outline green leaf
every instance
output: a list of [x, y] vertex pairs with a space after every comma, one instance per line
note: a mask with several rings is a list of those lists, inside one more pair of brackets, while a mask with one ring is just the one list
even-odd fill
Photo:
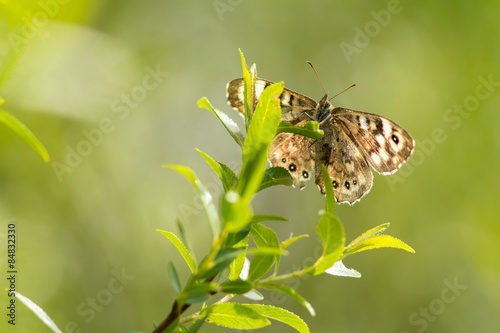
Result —
[[265, 317], [276, 320], [288, 325], [296, 330], [301, 333], [308, 333], [309, 329], [307, 325], [300, 317], [293, 313], [285, 309], [269, 305], [257, 304], [243, 304], [251, 307], [249, 308]]
[[190, 286], [183, 291], [186, 296], [186, 303], [190, 304], [201, 303], [208, 301], [211, 297], [212, 294], [216, 292], [218, 287], [215, 282], [204, 282], [196, 284]]
[[239, 279], [231, 281], [226, 281], [224, 282], [220, 285], [221, 291], [230, 294], [243, 294], [251, 290], [253, 287], [252, 283]]
[[241, 62], [243, 79], [244, 81], [244, 103], [245, 115], [244, 113], [245, 121], [245, 125], [248, 134], [248, 126], [250, 125], [254, 110], [257, 103], [255, 93], [255, 81], [257, 77], [256, 68], [254, 64], [249, 72], [243, 52], [239, 49], [240, 58]]
[[29, 129], [26, 125], [12, 115], [5, 111], [0, 110], [0, 122], [2, 122], [8, 127], [12, 130], [39, 154], [46, 163], [50, 162], [50, 157], [46, 149], [37, 138]]
[[167, 271], [169, 278], [169, 280], [177, 294], [181, 294], [182, 288], [181, 283], [177, 272], [173, 263], [169, 261], [167, 265]]
[[190, 168], [185, 166], [168, 164], [164, 164], [163, 167], [172, 169], [178, 172], [188, 179], [196, 190], [200, 197], [203, 204], [208, 217], [211, 229], [214, 237], [220, 233], [221, 225], [217, 210], [213, 202], [212, 195], [208, 191], [203, 184], [197, 177], [195, 173]]
[[62, 333], [62, 332], [55, 323], [48, 315], [45, 311], [30, 299], [20, 293], [16, 291], [15, 292], [15, 297], [37, 316], [52, 332], [57, 333]]
[[331, 181], [325, 167], [322, 164], [322, 171], [324, 179], [326, 192], [326, 212], [321, 216], [316, 228], [317, 233], [319, 234], [322, 240], [322, 253], [313, 266], [311, 273], [317, 275], [322, 273], [340, 259], [344, 249], [345, 239], [343, 227], [340, 221], [334, 214], [334, 195]]
[[198, 149], [195, 150], [204, 158], [207, 163], [217, 175], [221, 181], [225, 192], [231, 189], [235, 188], [238, 181], [236, 174], [227, 166], [221, 163], [216, 161], [206, 153]]
[[234, 247], [234, 245], [238, 243], [246, 237], [247, 237], [250, 231], [251, 226], [247, 224], [247, 226], [242, 229], [241, 229], [234, 233], [230, 233], [227, 238], [225, 245], [227, 247]]
[[386, 223], [375, 227], [365, 232], [352, 241], [344, 250], [343, 258], [344, 258], [355, 253], [378, 248], [383, 248], [387, 247], [403, 249], [404, 250], [412, 253], [416, 253], [411, 247], [402, 241], [392, 236], [386, 235], [380, 235], [388, 228], [390, 224]]
[[210, 103], [207, 98], [204, 97], [198, 100], [197, 104], [199, 108], [206, 109], [212, 112], [219, 120], [223, 125], [227, 131], [239, 146], [243, 147], [244, 137], [240, 130], [238, 126], [231, 118], [221, 111], [214, 108]]
[[206, 321], [206, 317], [203, 317], [198, 320], [191, 326], [189, 328], [188, 333], [195, 333], [199, 331], [201, 327], [205, 322]]
[[254, 223], [266, 221], [288, 221], [288, 219], [284, 217], [275, 215], [254, 215], [251, 221], [252, 225]]
[[[274, 230], [260, 223], [253, 224], [250, 232], [254, 241], [259, 249], [268, 248], [280, 250], [278, 238]], [[267, 273], [274, 263], [280, 256], [275, 254], [257, 253], [251, 262], [248, 280], [255, 281]]]
[[176, 225], [178, 229], [179, 233], [179, 237], [180, 239], [187, 249], [192, 258], [195, 263], [197, 262], [193, 249], [189, 240], [186, 236], [186, 232], [184, 226], [181, 222], [179, 218], [176, 218]]
[[279, 248], [279, 241], [277, 236], [274, 230], [260, 223], [253, 223], [250, 232], [254, 241], [258, 247], [268, 247]]
[[270, 247], [266, 247], [262, 246], [262, 247], [253, 248], [247, 250], [247, 254], [252, 255], [288, 255], [288, 251], [286, 251], [280, 248]]
[[352, 241], [350, 243], [347, 247], [346, 245], [346, 250], [350, 248], [355, 246], [365, 240], [376, 235], [384, 233], [387, 228], [389, 227], [390, 223], [386, 223], [375, 227], [365, 232], [356, 238]]
[[344, 258], [355, 253], [381, 248], [395, 248], [404, 250], [411, 253], [415, 253], [414, 249], [399, 239], [389, 235], [376, 235], [358, 243], [354, 246], [345, 250], [343, 258]]
[[284, 284], [277, 285], [271, 284], [263, 284], [262, 287], [269, 289], [273, 289], [281, 291], [281, 292], [290, 297], [296, 301], [301, 305], [309, 312], [311, 316], [315, 316], [315, 311], [311, 304], [306, 300], [294, 289]]
[[280, 248], [285, 249], [300, 239], [309, 237], [309, 235], [305, 234], [303, 234], [298, 236], [292, 237], [290, 238], [281, 242], [280, 247]]
[[292, 186], [293, 182], [292, 178], [289, 172], [285, 168], [279, 167], [271, 167], [265, 171], [265, 173], [261, 183], [257, 191], [262, 191], [262, 190], [272, 186], [280, 185], [287, 186]]
[[239, 278], [241, 273], [243, 269], [246, 256], [246, 250], [248, 246], [248, 244], [249, 238], [247, 233], [247, 236], [242, 239], [232, 247], [237, 248], [244, 250], [230, 263], [229, 268], [229, 274], [228, 278], [231, 280], [235, 280]]
[[243, 199], [250, 200], [259, 188], [267, 166], [267, 158], [269, 147], [275, 135], [281, 116], [280, 102], [279, 97], [283, 90], [283, 83], [281, 82], [268, 86], [261, 95], [255, 111], [252, 117], [252, 121], [248, 128], [247, 136], [243, 148], [243, 156], [242, 167], [240, 175], [240, 181], [237, 188]]
[[167, 238], [176, 248], [184, 259], [192, 273], [196, 270], [196, 263], [193, 257], [186, 247], [176, 235], [171, 232], [163, 230], [157, 229], [156, 231], [158, 232]]
[[222, 248], [216, 256], [214, 260], [206, 271], [200, 273], [199, 278], [208, 278], [214, 276], [225, 268], [229, 266], [229, 264], [241, 253], [245, 250], [241, 248]]
[[221, 208], [224, 227], [229, 233], [234, 233], [238, 232], [246, 227], [250, 223], [252, 216], [252, 212], [249, 200], [246, 200], [240, 196], [236, 191], [230, 190], [223, 196]]
[[245, 304], [231, 303], [223, 303], [221, 304], [214, 304], [203, 309], [200, 313], [201, 316], [207, 316], [206, 321], [213, 324], [234, 329], [243, 329], [247, 330], [252, 329], [258, 329], [270, 325], [270, 321], [256, 311], [250, 306]]
[[248, 280], [251, 281], [255, 281], [266, 274], [272, 266], [275, 260], [275, 254], [256, 254], [252, 260], [251, 260], [249, 273]]
[[281, 122], [277, 130], [277, 134], [282, 132], [298, 134], [304, 136], [315, 139], [321, 139], [325, 133], [319, 128], [319, 123], [315, 121], [307, 121], [303, 127], [295, 126], [288, 122]]

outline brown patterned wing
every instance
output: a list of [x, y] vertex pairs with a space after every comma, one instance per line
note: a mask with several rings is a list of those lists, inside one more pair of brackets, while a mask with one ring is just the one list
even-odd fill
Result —
[[316, 155], [315, 164], [316, 182], [322, 194], [326, 194], [324, 181], [321, 170], [321, 164], [325, 165], [332, 182], [335, 197], [337, 202], [342, 203], [347, 203], [351, 205], [360, 200], [371, 189], [373, 182], [373, 174], [362, 152], [357, 145], [353, 138], [349, 136], [347, 129], [343, 124], [333, 117], [332, 119], [324, 122], [321, 126], [325, 133], [323, 139], [316, 142]]
[[[311, 118], [313, 116], [317, 103], [310, 98], [285, 88], [280, 96], [280, 101], [282, 112], [282, 121], [286, 121], [295, 124], [304, 117], [304, 113], [308, 113]], [[227, 86], [227, 99], [230, 106], [237, 110], [242, 114], [244, 114], [244, 82], [242, 78], [238, 78], [229, 82]], [[256, 79], [255, 86], [255, 96], [258, 99], [266, 87], [274, 83], [263, 79]]]
[[[315, 151], [314, 153], [314, 140], [300, 135], [289, 133], [279, 133], [275, 138], [271, 146], [269, 156], [272, 165], [282, 167], [289, 171], [293, 181], [293, 185], [303, 188], [307, 180], [311, 179], [314, 168]], [[289, 122], [297, 126], [301, 126], [308, 120], [314, 117], [317, 103], [310, 98], [285, 88], [280, 96], [280, 104], [282, 112], [282, 116], [281, 120]], [[229, 81], [227, 88], [227, 98], [230, 105], [244, 115], [244, 83], [242, 78]], [[255, 97], [259, 98], [264, 89], [274, 83], [270, 81], [262, 79], [257, 79], [255, 83]]]
[[337, 118], [344, 123], [372, 167], [380, 174], [385, 175], [391, 174], [397, 171], [399, 167], [407, 161], [412, 154], [414, 149], [415, 143], [410, 134], [400, 126], [390, 120], [378, 115], [351, 110], [343, 108], [334, 108], [332, 116]]
[[282, 167], [289, 171], [293, 181], [293, 185], [298, 186], [302, 189], [305, 185], [306, 181], [312, 177], [312, 173], [314, 169], [315, 158], [314, 145], [314, 140], [300, 135], [289, 133], [279, 133], [275, 138], [271, 147], [269, 157], [272, 165]]

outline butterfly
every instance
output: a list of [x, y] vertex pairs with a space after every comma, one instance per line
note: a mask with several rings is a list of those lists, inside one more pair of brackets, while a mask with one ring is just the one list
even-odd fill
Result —
[[[316, 183], [322, 194], [326, 193], [320, 165], [324, 165], [331, 179], [336, 202], [354, 204], [370, 191], [373, 183], [373, 175], [370, 166], [381, 175], [387, 175], [395, 173], [401, 165], [405, 163], [413, 153], [415, 142], [408, 132], [392, 121], [379, 115], [333, 106], [330, 102], [326, 93], [318, 102], [304, 95], [285, 88], [279, 98], [282, 111], [282, 120], [296, 126], [303, 126], [308, 120], [316, 120], [325, 135], [319, 140], [292, 133], [278, 133], [272, 143], [269, 154], [270, 161], [273, 166], [282, 167], [289, 171], [294, 185], [303, 188], [314, 170]], [[227, 83], [227, 98], [230, 106], [244, 114], [244, 81], [240, 78]], [[255, 98], [258, 99], [265, 88], [274, 83], [263, 79], [255, 79]]]

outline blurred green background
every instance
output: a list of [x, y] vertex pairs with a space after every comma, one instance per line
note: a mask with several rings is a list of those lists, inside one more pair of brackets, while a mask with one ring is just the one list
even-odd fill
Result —
[[[169, 310], [175, 294], [167, 280], [167, 262], [173, 260], [185, 280], [189, 271], [172, 245], [154, 230], [159, 228], [176, 232], [175, 218], [180, 217], [200, 259], [209, 247], [208, 223], [192, 188], [180, 175], [160, 167], [164, 162], [192, 166], [216, 197], [222, 189], [194, 147], [205, 151], [221, 162], [239, 168], [239, 149], [211, 113], [197, 108], [196, 101], [203, 96], [242, 124], [241, 118], [225, 102], [225, 83], [241, 75], [237, 49], [241, 47], [249, 63], [257, 63], [259, 76], [275, 81], [284, 81], [287, 87], [317, 99], [324, 93], [306, 61], [314, 62], [327, 89], [333, 95], [355, 82], [357, 87], [335, 98], [333, 104], [386, 116], [406, 128], [417, 141], [415, 154], [397, 174], [387, 177], [375, 176], [373, 190], [353, 207], [339, 205], [337, 211], [344, 224], [348, 241], [371, 227], [391, 221], [390, 233], [414, 247], [416, 255], [394, 250], [367, 252], [345, 260], [345, 264], [363, 273], [362, 279], [323, 276], [296, 281], [293, 286], [316, 307], [317, 315], [313, 317], [293, 301], [266, 294], [266, 303], [285, 307], [303, 317], [313, 332], [497, 332], [500, 309], [500, 217], [498, 206], [500, 124], [499, 1], [402, 1], [308, 2], [223, 0], [205, 1], [127, 1], [27, 0], [0, 2], [0, 56], [2, 80], [0, 94], [6, 101], [1, 108], [10, 112], [27, 125], [47, 147], [52, 159], [48, 165], [6, 126], [0, 126], [0, 243], [6, 244], [7, 225], [15, 222], [17, 230], [18, 290], [44, 308], [64, 332], [112, 332], [151, 331], [153, 321], [160, 322]], [[303, 190], [275, 186], [255, 197], [255, 212], [288, 216], [290, 223], [273, 223], [281, 239], [306, 232], [313, 237], [295, 245], [281, 267], [296, 267], [309, 260], [318, 245], [314, 230], [318, 211], [325, 202], [312, 182]], [[16, 327], [7, 324], [7, 292], [1, 291], [1, 332], [46, 332], [50, 331], [18, 302]], [[1, 247], [2, 290], [7, 287], [5, 244]], [[292, 332], [291, 328], [275, 322], [261, 332]], [[220, 327], [204, 325], [202, 332], [226, 332]]]

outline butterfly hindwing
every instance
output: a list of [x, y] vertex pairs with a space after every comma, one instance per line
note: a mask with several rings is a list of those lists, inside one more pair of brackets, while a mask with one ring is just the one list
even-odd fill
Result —
[[293, 185], [302, 188], [305, 186], [305, 182], [311, 178], [314, 167], [315, 160], [314, 145], [314, 140], [297, 134], [289, 133], [279, 133], [275, 138], [271, 147], [269, 157], [272, 165], [282, 167], [289, 171], [293, 181]]

